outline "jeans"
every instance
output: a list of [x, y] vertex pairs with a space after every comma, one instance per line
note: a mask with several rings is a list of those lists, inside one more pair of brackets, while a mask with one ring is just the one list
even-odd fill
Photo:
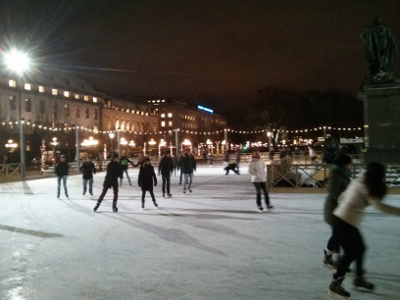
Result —
[[184, 184], [183, 189], [185, 192], [186, 188], [186, 187], [188, 183], [188, 188], [190, 191], [192, 183], [193, 173], [183, 173], [184, 177]]
[[165, 194], [165, 190], [167, 190], [167, 193], [170, 194], [170, 173], [166, 174], [162, 174], [162, 193]]
[[[153, 190], [149, 190], [149, 192], [151, 196], [153, 202], [157, 201], [156, 200], [154, 195]], [[142, 190], [142, 203], [146, 202], [145, 201], [145, 198], [146, 190]]]
[[57, 176], [58, 187], [57, 188], [57, 197], [61, 196], [60, 195], [61, 181], [62, 181], [64, 187], [65, 195], [66, 197], [70, 197], [68, 195], [67, 184], [66, 186], [67, 182], [67, 175], [63, 175], [65, 176]]
[[[132, 185], [131, 182], [128, 172], [127, 168], [126, 170], [123, 170], [123, 173], [125, 173], [129, 183], [129, 185]], [[122, 179], [124, 178], [120, 177], [120, 184], [122, 187]]]
[[[113, 201], [113, 205], [114, 207], [117, 203], [118, 199], [118, 183], [117, 183], [112, 186], [114, 194]], [[97, 201], [99, 206], [102, 201], [107, 193], [108, 189], [108, 187], [103, 187], [103, 189], [101, 195], [100, 195], [98, 200]]]
[[89, 193], [92, 194], [93, 194], [93, 178], [89, 178], [91, 179], [83, 179], [83, 194], [85, 194], [87, 189], [87, 183], [89, 183]]
[[261, 192], [263, 192], [265, 197], [265, 202], [267, 206], [267, 208], [270, 204], [269, 196], [266, 187], [266, 182], [253, 182], [254, 185], [256, 189], [257, 195], [256, 202], [257, 206], [261, 206]]

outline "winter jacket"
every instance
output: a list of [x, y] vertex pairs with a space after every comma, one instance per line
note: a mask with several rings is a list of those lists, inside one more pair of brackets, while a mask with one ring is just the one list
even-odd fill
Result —
[[159, 164], [158, 169], [158, 174], [167, 175], [168, 175], [173, 172], [173, 168], [174, 168], [173, 164], [173, 160], [172, 158], [167, 156], [168, 155], [164, 155]]
[[55, 170], [56, 175], [59, 177], [67, 176], [68, 175], [69, 167], [68, 163], [66, 161], [64, 162], [60, 162], [56, 165]]
[[80, 168], [80, 170], [83, 174], [83, 179], [89, 179], [93, 178], [93, 174], [96, 174], [96, 170], [95, 165], [91, 162], [85, 161]]
[[104, 187], [110, 188], [116, 185], [118, 186], [118, 177], [122, 177], [122, 172], [123, 174], [121, 167], [119, 163], [112, 160], [112, 161], [108, 163], [107, 168], [107, 170], [103, 186]]
[[350, 173], [346, 171], [342, 168], [340, 166], [334, 165], [328, 177], [327, 187], [328, 189], [328, 195], [326, 198], [324, 206], [324, 219], [326, 223], [332, 225], [333, 219], [333, 210], [337, 207], [338, 203], [338, 198], [347, 187], [350, 182]]
[[400, 208], [390, 206], [385, 204], [380, 201], [382, 200], [377, 198], [369, 195], [366, 185], [364, 184], [365, 176], [365, 171], [359, 177], [351, 182], [347, 188], [343, 193], [340, 198], [338, 207], [334, 210], [333, 214], [345, 222], [357, 228], [358, 228], [363, 218], [365, 209], [367, 206], [372, 205], [379, 210], [386, 213], [400, 215]]
[[144, 164], [140, 169], [138, 177], [138, 185], [141, 187], [142, 191], [148, 191], [153, 190], [153, 179], [154, 181], [154, 186], [158, 185], [157, 184], [157, 178], [153, 166], [149, 164], [149, 165]]
[[251, 181], [254, 182], [266, 182], [266, 167], [264, 162], [261, 158], [259, 159], [252, 158], [249, 164], [249, 169], [248, 171], [251, 176]]
[[186, 154], [182, 156], [179, 162], [178, 169], [181, 169], [182, 173], [189, 174], [193, 173], [193, 171], [196, 171], [196, 161], [193, 155], [188, 155]]
[[126, 156], [122, 156], [120, 159], [120, 164], [123, 171], [127, 170], [128, 168], [128, 163], [129, 163], [133, 166], [135, 166], [132, 161], [129, 160]]

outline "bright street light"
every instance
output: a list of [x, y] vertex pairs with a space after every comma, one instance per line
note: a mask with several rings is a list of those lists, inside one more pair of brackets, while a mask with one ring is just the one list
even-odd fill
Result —
[[12, 50], [12, 51], [8, 53], [4, 53], [4, 60], [7, 67], [9, 69], [15, 72], [20, 76], [29, 69], [30, 65], [31, 65], [31, 61], [27, 54], [16, 50]]

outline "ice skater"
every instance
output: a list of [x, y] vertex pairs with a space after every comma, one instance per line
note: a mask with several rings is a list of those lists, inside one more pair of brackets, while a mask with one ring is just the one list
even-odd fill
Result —
[[173, 159], [171, 158], [171, 154], [169, 150], [167, 150], [165, 154], [161, 160], [158, 167], [158, 175], [160, 175], [161, 173], [162, 179], [162, 189], [163, 197], [165, 197], [165, 193], [167, 190], [167, 195], [169, 198], [173, 196], [172, 195], [170, 191], [170, 183], [171, 175], [173, 171]]
[[358, 178], [352, 181], [342, 195], [338, 206], [333, 213], [334, 217], [333, 222], [333, 233], [344, 250], [344, 255], [338, 262], [337, 269], [330, 284], [329, 289], [329, 294], [337, 294], [344, 297], [351, 297], [350, 293], [346, 291], [342, 285], [343, 280], [350, 265], [353, 261], [356, 261], [356, 276], [353, 282], [355, 286], [370, 290], [374, 290], [374, 285], [364, 279], [363, 261], [365, 249], [364, 241], [359, 230], [359, 227], [364, 216], [366, 206], [372, 205], [379, 210], [383, 212], [400, 216], [400, 208], [395, 207], [384, 204], [382, 201], [386, 193], [385, 172], [385, 168], [381, 163], [372, 162], [367, 165], [366, 171], [362, 172]]
[[190, 150], [191, 149], [186, 149], [184, 154], [181, 158], [179, 163], [179, 167], [184, 177], [183, 192], [184, 193], [186, 193], [186, 189], [188, 189], [190, 193], [192, 193], [191, 184], [192, 186], [193, 176], [193, 172], [196, 171], [196, 161]]
[[57, 198], [61, 197], [60, 196], [61, 180], [63, 185], [66, 198], [69, 198], [67, 186], [67, 179], [69, 170], [69, 166], [67, 162], [66, 163], [66, 159], [65, 155], [61, 155], [59, 163], [57, 164], [55, 168], [55, 172], [57, 177]]
[[80, 168], [81, 173], [82, 171], [83, 183], [83, 194], [84, 196], [87, 190], [87, 186], [89, 183], [89, 193], [92, 197], [93, 195], [93, 174], [96, 174], [96, 169], [94, 164], [90, 156], [87, 156], [85, 161]]
[[[122, 155], [119, 162], [120, 163], [123, 174], [125, 174], [128, 180], [129, 185], [132, 186], [130, 178], [128, 172], [128, 166], [129, 162], [132, 166], [135, 166], [133, 162], [126, 157], [128, 156]], [[124, 176], [120, 177], [120, 186], [122, 186], [123, 177]]]
[[117, 153], [112, 154], [112, 160], [108, 163], [107, 168], [105, 179], [103, 184], [103, 188], [102, 192], [97, 201], [97, 203], [93, 210], [95, 212], [96, 212], [105, 196], [107, 193], [108, 189], [113, 188], [114, 195], [113, 200], [112, 208], [114, 213], [118, 212], [117, 204], [118, 198], [118, 178], [122, 176], [122, 171], [121, 167], [119, 163], [119, 157]]
[[251, 180], [256, 189], [257, 194], [256, 197], [256, 203], [259, 210], [263, 212], [263, 207], [261, 201], [261, 192], [263, 192], [265, 198], [266, 208], [269, 210], [274, 207], [270, 204], [270, 199], [268, 193], [266, 185], [266, 167], [264, 161], [260, 158], [259, 148], [253, 148], [252, 157], [249, 164], [249, 173], [251, 176]]
[[224, 169], [226, 171], [225, 175], [228, 175], [229, 173], [229, 171], [233, 171], [235, 174], [240, 175], [238, 170], [237, 169], [237, 164], [235, 163], [231, 163], [227, 165]]
[[350, 156], [344, 154], [340, 154], [335, 160], [332, 168], [330, 172], [327, 180], [327, 184], [328, 194], [325, 201], [324, 208], [324, 219], [327, 224], [331, 226], [332, 230], [332, 235], [328, 241], [326, 249], [324, 251], [324, 255], [323, 260], [324, 264], [331, 266], [336, 269], [337, 263], [333, 258], [333, 253], [339, 253], [340, 247], [339, 243], [337, 239], [333, 234], [333, 212], [336, 208], [338, 204], [338, 198], [347, 187], [350, 182], [350, 169], [352, 161]]
[[154, 186], [157, 186], [157, 178], [155, 173], [154, 168], [150, 163], [150, 158], [146, 158], [145, 157], [143, 166], [140, 169], [138, 177], [138, 184], [142, 191], [142, 197], [141, 206], [143, 210], [145, 206], [145, 195], [148, 190], [150, 194], [154, 205], [156, 207], [158, 207], [153, 191], [153, 183], [154, 181]]

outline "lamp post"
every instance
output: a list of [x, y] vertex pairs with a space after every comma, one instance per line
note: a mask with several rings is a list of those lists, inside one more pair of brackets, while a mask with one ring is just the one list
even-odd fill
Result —
[[110, 142], [111, 140], [111, 145], [110, 154], [112, 154], [114, 150], [113, 147], [114, 149], [113, 144], [113, 140], [115, 136], [115, 133], [114, 132], [110, 132], [109, 134]]
[[8, 69], [14, 72], [18, 75], [18, 107], [18, 114], [20, 129], [20, 151], [21, 171], [21, 175], [22, 179], [25, 179], [26, 168], [25, 139], [25, 123], [22, 117], [22, 78], [23, 74], [28, 71], [31, 64], [30, 59], [27, 54], [16, 50], [13, 50], [8, 53], [4, 54], [5, 63]]

